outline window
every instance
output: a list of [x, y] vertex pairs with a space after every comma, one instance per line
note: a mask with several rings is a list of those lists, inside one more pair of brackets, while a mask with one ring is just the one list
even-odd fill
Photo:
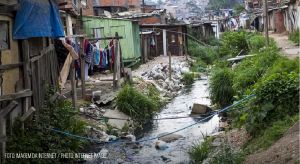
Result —
[[94, 28], [93, 31], [94, 38], [101, 38], [104, 34], [104, 27], [99, 27], [101, 28]]
[[77, 8], [78, 6], [78, 0], [72, 0], [73, 6], [74, 4]]
[[0, 21], [0, 50], [10, 49], [8, 48], [10, 48], [9, 35], [9, 22], [7, 21]]

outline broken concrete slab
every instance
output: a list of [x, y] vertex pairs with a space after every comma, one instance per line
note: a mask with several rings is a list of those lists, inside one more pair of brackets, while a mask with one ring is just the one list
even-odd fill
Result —
[[126, 123], [128, 126], [129, 122], [126, 120], [130, 120], [130, 117], [122, 112], [116, 109], [114, 110], [109, 109], [108, 111], [107, 109], [103, 116], [105, 117], [118, 118], [122, 118], [120, 119], [108, 119], [108, 124], [109, 124], [114, 127], [118, 129], [122, 129]]
[[208, 113], [212, 111], [212, 109], [206, 105], [195, 103], [194, 102], [192, 109], [192, 114], [204, 114]]

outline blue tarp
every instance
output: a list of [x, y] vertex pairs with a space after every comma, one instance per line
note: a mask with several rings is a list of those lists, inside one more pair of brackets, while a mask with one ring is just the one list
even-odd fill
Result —
[[63, 26], [61, 21], [60, 16], [57, 5], [51, 0], [19, 0], [20, 8], [17, 12], [15, 22], [13, 29], [13, 39], [25, 39], [35, 37], [53, 37], [55, 38], [64, 36]]

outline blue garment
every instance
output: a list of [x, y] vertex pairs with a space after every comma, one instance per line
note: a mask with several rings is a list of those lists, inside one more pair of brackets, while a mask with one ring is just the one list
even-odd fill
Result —
[[34, 37], [51, 37], [55, 38], [64, 36], [63, 26], [61, 20], [57, 5], [51, 0], [19, 0], [20, 8], [17, 12], [13, 29], [13, 39], [26, 39]]
[[87, 47], [87, 51], [86, 49], [85, 53], [86, 51], [85, 58], [86, 63], [91, 64], [92, 64], [93, 60], [93, 46], [89, 43]]
[[101, 55], [102, 53], [102, 63], [101, 67], [104, 68], [108, 67], [107, 66], [106, 62], [107, 64], [107, 54], [105, 50], [103, 51], [102, 51]]
[[99, 65], [100, 61], [100, 51], [97, 49], [95, 49], [94, 52], [94, 65]]

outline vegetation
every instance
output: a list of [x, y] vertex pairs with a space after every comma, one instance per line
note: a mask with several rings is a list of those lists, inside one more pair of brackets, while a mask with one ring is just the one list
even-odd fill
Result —
[[[12, 153], [22, 152], [39, 153], [41, 152], [46, 153], [72, 153], [79, 152], [87, 142], [60, 134], [56, 133], [51, 130], [54, 128], [63, 131], [82, 136], [86, 135], [85, 134], [85, 122], [79, 119], [78, 111], [73, 108], [71, 102], [64, 100], [58, 100], [54, 102], [49, 102], [49, 97], [55, 93], [53, 89], [51, 89], [45, 99], [45, 102], [42, 110], [40, 110], [39, 117], [40, 118], [36, 119], [25, 127], [25, 131], [21, 129], [21, 122], [17, 121], [14, 126], [12, 135], [8, 137], [7, 148], [7, 152]], [[47, 159], [47, 161], [44, 159], [22, 159], [22, 163], [66, 163], [70, 162], [76, 159], [60, 159]], [[9, 163], [20, 163], [20, 159], [16, 160], [12, 159], [7, 159]]]
[[192, 73], [184, 73], [183, 75], [183, 79], [182, 80], [185, 85], [189, 85], [193, 84], [194, 80], [194, 74]]
[[[236, 110], [231, 110], [228, 114], [232, 126], [241, 127], [245, 127], [247, 131], [251, 136], [251, 140], [247, 143], [241, 152], [232, 152], [229, 146], [223, 145], [210, 163], [241, 163], [243, 159], [243, 155], [249, 154], [259, 150], [268, 148], [271, 144], [280, 138], [287, 130], [291, 126], [298, 120], [299, 111], [298, 107], [299, 103], [299, 59], [291, 60], [285, 57], [281, 56], [279, 50], [272, 39], [268, 48], [265, 44], [265, 38], [257, 34], [247, 33], [243, 31], [238, 32], [225, 32], [221, 41], [221, 45], [218, 57], [214, 63], [209, 81], [210, 85], [209, 90], [212, 103], [222, 107], [230, 105], [235, 101], [241, 100], [243, 98], [250, 95], [255, 95], [253, 98], [239, 105]], [[227, 59], [237, 55], [243, 49], [245, 53], [253, 56], [243, 60], [234, 67], [225, 62]], [[201, 156], [206, 153], [206, 150], [199, 149], [197, 153]], [[192, 159], [197, 157], [193, 154]]]
[[220, 146], [219, 151], [215, 154], [210, 162], [210, 163], [217, 164], [241, 164], [243, 162], [244, 158], [244, 154], [240, 152], [236, 152], [232, 149], [227, 141], [224, 142], [226, 143], [224, 143]]
[[127, 114], [133, 118], [133, 119], [137, 119], [142, 120], [151, 118], [154, 112], [158, 111], [159, 103], [155, 97], [153, 92], [151, 90], [151, 94], [149, 91], [149, 97], [148, 97], [134, 88], [133, 87], [133, 86], [126, 84], [121, 90], [118, 94], [117, 97], [117, 101], [116, 101], [118, 109], [126, 114]]
[[274, 122], [273, 122], [271, 126], [266, 128], [265, 130], [256, 137], [252, 138], [244, 147], [245, 152], [250, 153], [257, 151], [257, 150], [266, 149], [269, 147], [276, 141], [281, 137], [283, 136], [285, 132], [299, 120], [299, 116], [297, 115], [295, 115], [291, 117], [289, 116], [287, 116], [281, 119]]
[[300, 37], [299, 39], [300, 35], [299, 29], [298, 29], [294, 31], [289, 34], [289, 40], [290, 40], [295, 43], [298, 44], [300, 43]]
[[212, 139], [211, 137], [205, 137], [203, 142], [198, 142], [194, 143], [194, 145], [189, 149], [188, 153], [191, 158], [192, 159], [194, 163], [202, 163], [208, 156], [211, 151], [212, 147], [211, 145]]
[[220, 68], [216, 67], [216, 68], [212, 70], [212, 74], [209, 80], [209, 86], [210, 96], [212, 103], [216, 104], [221, 107], [224, 107], [231, 104], [233, 101], [234, 91], [232, 86], [233, 80], [233, 73], [230, 69], [226, 67], [222, 67]]

